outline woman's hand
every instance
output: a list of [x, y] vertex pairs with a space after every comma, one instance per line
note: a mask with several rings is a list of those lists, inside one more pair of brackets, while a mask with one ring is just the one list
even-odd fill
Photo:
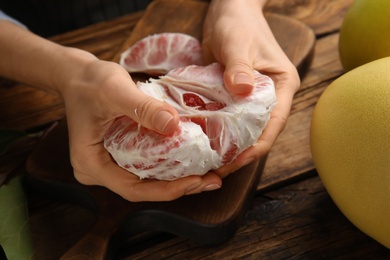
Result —
[[18, 26], [7, 21], [0, 21], [0, 75], [44, 89], [56, 92], [62, 96], [65, 103], [70, 142], [71, 161], [76, 179], [85, 185], [99, 185], [104, 186], [130, 201], [166, 201], [175, 199], [185, 195], [216, 189], [221, 186], [221, 178], [215, 174], [209, 173], [202, 177], [192, 176], [172, 181], [142, 180], [117, 165], [103, 146], [103, 139], [106, 131], [116, 117], [127, 115], [138, 122], [143, 126], [163, 134], [168, 134], [174, 131], [178, 124], [178, 114], [173, 108], [146, 95], [139, 91], [129, 74], [119, 64], [100, 60], [91, 54], [81, 50], [61, 46], [40, 37]]
[[[99, 60], [86, 53], [82, 53], [78, 50], [70, 50], [76, 55], [80, 65], [77, 69], [67, 66], [69, 70], [67, 74], [73, 76], [67, 80], [62, 80], [58, 87], [65, 101], [70, 142], [71, 160], [75, 176], [78, 181], [87, 185], [100, 185], [108, 188], [130, 201], [145, 201], [172, 200], [185, 195], [197, 193], [221, 187], [221, 178], [211, 172], [204, 176], [191, 176], [173, 181], [141, 180], [136, 176], [121, 168], [115, 163], [103, 145], [104, 134], [115, 119], [121, 116], [127, 116], [138, 122], [143, 126], [163, 134], [170, 134], [177, 128], [179, 120], [178, 112], [167, 104], [156, 100], [139, 91], [129, 74], [119, 64]], [[58, 74], [64, 75], [64, 70]]]
[[224, 166], [214, 172], [223, 177], [234, 171], [267, 154], [286, 124], [292, 103], [293, 97], [300, 85], [300, 80], [296, 69], [287, 57], [276, 41], [264, 17], [262, 10], [266, 0], [250, 0], [246, 1], [238, 0], [212, 0], [204, 25], [203, 44], [205, 59], [209, 62], [216, 60], [225, 66], [224, 80], [227, 89], [233, 93], [240, 95], [244, 95], [252, 92], [254, 80], [253, 69], [271, 77], [275, 84], [278, 103], [271, 114], [271, 119], [256, 144], [239, 155], [231, 164]]

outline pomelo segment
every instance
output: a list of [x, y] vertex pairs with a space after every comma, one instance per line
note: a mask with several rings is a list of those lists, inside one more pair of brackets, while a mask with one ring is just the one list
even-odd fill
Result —
[[167, 75], [156, 79], [151, 79], [147, 82], [138, 84], [139, 89], [150, 96], [168, 104], [177, 110], [180, 116], [179, 131], [171, 136], [163, 136], [138, 126], [129, 118], [121, 118], [114, 122], [105, 137], [104, 145], [118, 165], [142, 178], [153, 178], [163, 180], [171, 180], [190, 175], [202, 175], [232, 161], [243, 151], [256, 142], [266, 125], [270, 117], [270, 113], [276, 103], [275, 89], [271, 79], [254, 70], [255, 84], [253, 92], [247, 96], [234, 96], [225, 89], [223, 82], [223, 67], [217, 63], [206, 66], [190, 66], [170, 71]]

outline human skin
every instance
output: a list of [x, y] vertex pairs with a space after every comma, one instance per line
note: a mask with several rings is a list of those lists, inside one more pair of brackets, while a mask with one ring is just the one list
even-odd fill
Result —
[[211, 4], [204, 24], [203, 43], [204, 55], [208, 62], [215, 60], [225, 65], [224, 81], [227, 89], [233, 93], [240, 95], [246, 95], [252, 90], [254, 81], [253, 70], [256, 70], [271, 77], [275, 84], [277, 98], [278, 102], [271, 114], [271, 118], [257, 143], [239, 155], [233, 162], [218, 169], [214, 172], [223, 177], [252, 162], [267, 155], [279, 135], [285, 127], [290, 111], [294, 95], [300, 86], [300, 80], [296, 69], [280, 47], [273, 35], [263, 14], [263, 9], [267, 0], [246, 0], [244, 5], [242, 0], [214, 0]]
[[173, 181], [141, 180], [136, 176], [121, 168], [113, 161], [103, 145], [104, 134], [115, 118], [125, 115], [131, 117], [146, 127], [167, 135], [176, 129], [179, 119], [177, 112], [167, 104], [158, 101], [140, 92], [131, 78], [128, 72], [116, 63], [100, 60], [91, 54], [82, 50], [62, 46], [40, 37], [8, 21], [0, 21], [0, 75], [12, 79], [45, 89], [60, 94], [64, 101], [69, 132], [70, 144], [70, 155], [75, 177], [81, 183], [87, 185], [102, 185], [130, 201], [163, 201], [172, 200], [182, 196], [221, 187], [221, 178], [211, 172], [202, 177], [192, 176]]
[[[253, 87], [252, 69], [256, 69], [272, 77], [276, 83], [279, 104], [274, 110], [269, 124], [256, 145], [248, 149], [231, 164], [202, 176], [191, 176], [172, 181], [142, 180], [117, 165], [103, 146], [104, 135], [116, 117], [128, 116], [145, 127], [166, 135], [172, 133], [178, 125], [179, 119], [178, 113], [173, 108], [146, 95], [139, 91], [128, 72], [116, 63], [100, 60], [93, 55], [82, 50], [62, 46], [40, 37], [19, 26], [7, 21], [0, 21], [0, 75], [24, 83], [58, 93], [64, 100], [69, 133], [71, 162], [75, 177], [82, 184], [104, 186], [130, 201], [166, 201], [173, 200], [182, 196], [221, 188], [222, 178], [235, 170], [267, 153], [278, 135], [285, 125], [291, 104], [292, 97], [299, 85], [299, 79], [295, 78], [294, 69], [274, 39], [262, 14], [262, 8], [265, 1], [249, 0], [247, 7], [237, 0], [213, 0], [206, 21], [204, 36], [205, 56], [216, 60], [226, 65], [225, 80], [227, 88], [234, 93], [244, 95], [250, 92]], [[234, 78], [237, 73], [243, 73], [249, 77], [249, 82], [245, 82], [245, 77], [238, 77], [241, 83], [234, 83]], [[262, 37], [252, 33], [255, 29], [262, 32]], [[241, 37], [249, 34], [250, 39]]]

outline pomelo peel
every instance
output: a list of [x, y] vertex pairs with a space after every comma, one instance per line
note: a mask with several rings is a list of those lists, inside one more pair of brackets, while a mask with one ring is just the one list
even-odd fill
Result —
[[348, 219], [362, 231], [390, 249], [390, 128], [390, 57], [371, 62], [352, 70], [335, 80], [322, 94], [315, 108], [312, 119], [310, 140], [312, 156], [319, 175], [331, 197], [339, 208]]

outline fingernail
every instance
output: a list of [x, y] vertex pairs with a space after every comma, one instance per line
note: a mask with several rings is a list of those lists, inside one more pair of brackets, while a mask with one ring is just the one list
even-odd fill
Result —
[[234, 80], [235, 84], [240, 85], [251, 85], [251, 87], [254, 83], [252, 79], [246, 74], [244, 73], [239, 73], [235, 75]]
[[210, 191], [215, 190], [221, 188], [221, 186], [217, 184], [211, 184], [207, 185], [206, 187], [204, 187], [203, 191]]
[[[162, 110], [155, 114], [155, 115], [153, 119], [153, 123], [157, 129], [159, 131], [163, 133], [167, 132], [171, 132], [168, 130], [171, 130], [172, 126], [170, 126], [170, 124], [173, 120], [173, 118], [172, 114], [167, 111], [163, 110]], [[173, 132], [173, 129], [172, 130]]]
[[198, 182], [200, 183], [195, 183], [191, 185], [188, 187], [187, 188], [185, 192], [186, 195], [189, 195], [193, 193], [202, 183], [203, 182]]

